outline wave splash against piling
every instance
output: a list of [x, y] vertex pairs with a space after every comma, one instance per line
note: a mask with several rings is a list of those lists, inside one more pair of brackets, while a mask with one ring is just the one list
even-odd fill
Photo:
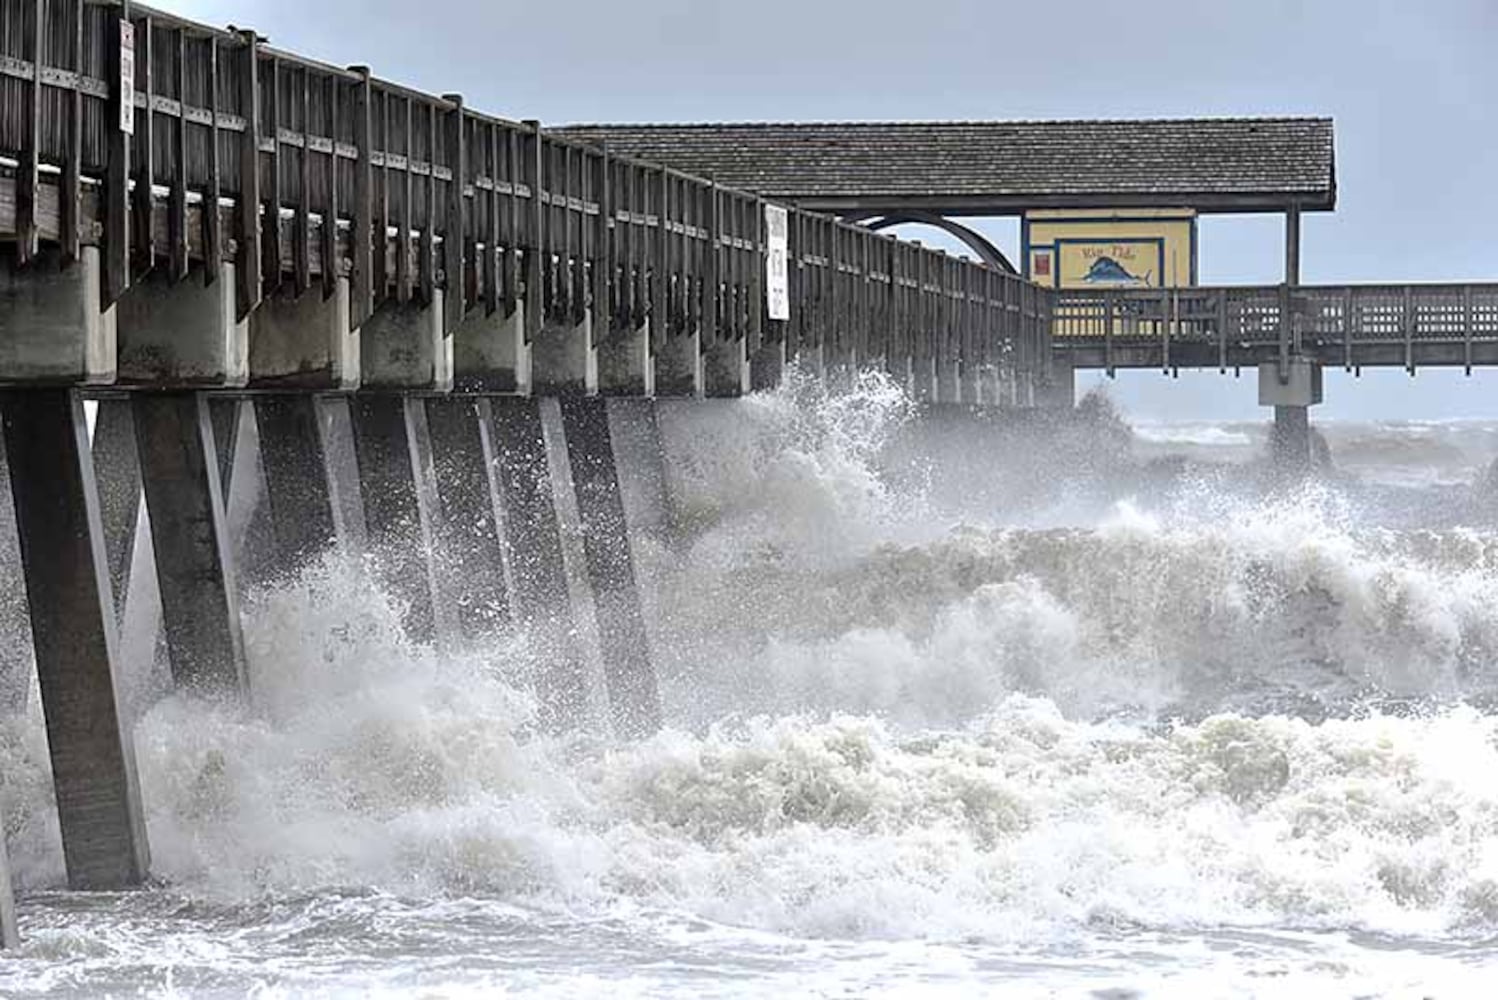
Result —
[[[644, 742], [615, 743], [593, 719], [568, 735], [542, 732], [528, 684], [538, 665], [520, 641], [455, 656], [412, 647], [360, 566], [330, 556], [296, 584], [250, 601], [246, 628], [256, 696], [248, 710], [224, 710], [170, 696], [144, 712], [136, 742], [159, 890], [144, 894], [233, 924], [302, 919], [337, 898], [356, 938], [392, 909], [479, 905], [486, 919], [556, 937], [599, 921], [666, 946], [683, 934], [752, 952], [766, 933], [783, 942], [901, 942], [1080, 955], [1120, 934], [1339, 933], [1453, 946], [1498, 936], [1498, 720], [1488, 707], [1498, 683], [1498, 536], [1492, 524], [1409, 530], [1367, 496], [1328, 486], [1268, 494], [1229, 468], [1188, 468], [1142, 478], [1119, 456], [1083, 489], [1056, 476], [1044, 448], [987, 461], [986, 429], [924, 430], [910, 402], [884, 379], [868, 375], [841, 393], [799, 377], [775, 393], [712, 408], [662, 407], [679, 517], [677, 544], [638, 541], [669, 728]], [[36, 710], [3, 730], [6, 824], [19, 883], [37, 892], [63, 879]], [[41, 893], [28, 950], [36, 967], [109, 932], [110, 918], [73, 923]], [[945, 433], [931, 453], [966, 453], [977, 501], [954, 500], [910, 440]], [[158, 928], [100, 963], [157, 947]]]

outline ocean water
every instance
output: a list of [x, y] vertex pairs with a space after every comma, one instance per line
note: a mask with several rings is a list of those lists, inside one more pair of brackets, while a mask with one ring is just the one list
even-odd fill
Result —
[[1130, 425], [1096, 398], [1075, 423], [923, 421], [896, 387], [871, 375], [838, 392], [796, 375], [781, 391], [727, 404], [662, 404], [675, 530], [638, 530], [633, 540], [668, 727], [638, 743], [609, 737], [601, 701], [567, 733], [540, 726], [531, 688], [549, 656], [524, 634], [468, 650], [413, 647], [358, 558], [330, 556], [293, 584], [245, 595], [253, 696], [245, 706], [207, 705], [166, 692], [150, 635], [128, 645], [126, 672], [153, 857], [151, 887], [119, 895], [66, 893], [38, 702], [0, 724], [0, 797], [26, 943], [0, 959], [0, 996], [959, 996], [1141, 998], [1494, 996], [1498, 967], [1498, 422], [1322, 426], [1332, 464], [1315, 485], [1280, 485], [1263, 465], [1261, 425]]

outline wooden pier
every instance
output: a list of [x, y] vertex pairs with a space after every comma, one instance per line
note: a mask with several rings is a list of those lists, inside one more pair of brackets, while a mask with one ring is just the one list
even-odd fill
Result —
[[[458, 94], [432, 95], [269, 47], [252, 29], [218, 30], [121, 0], [0, 0], [0, 416], [34, 648], [0, 657], [0, 686], [23, 705], [35, 661], [69, 881], [79, 889], [131, 887], [151, 869], [134, 761], [131, 720], [119, 691], [120, 619], [143, 568], [132, 565], [136, 524], [148, 525], [172, 683], [195, 698], [242, 699], [254, 680], [247, 675], [238, 596], [245, 585], [292, 581], [330, 551], [358, 552], [397, 602], [408, 638], [447, 649], [523, 629], [550, 664], [538, 683], [548, 725], [566, 726], [600, 689], [622, 737], [650, 732], [661, 721], [620, 476], [666, 480], [652, 399], [731, 397], [774, 387], [789, 364], [844, 380], [859, 370], [883, 370], [929, 407], [1025, 408], [1070, 403], [1074, 368], [1260, 366], [1267, 402], [1303, 415], [1319, 396], [1320, 367], [1498, 364], [1498, 285], [1299, 288], [1299, 212], [1332, 207], [1330, 124], [1291, 122], [1262, 132], [1240, 122], [1225, 130], [1248, 144], [1283, 141], [1308, 152], [1309, 178], [1243, 176], [1242, 188], [1201, 194], [1220, 209], [1287, 212], [1287, 281], [1281, 287], [1062, 291], [1022, 279], [993, 247], [974, 246], [983, 263], [934, 251], [878, 232], [870, 213], [933, 219], [964, 238], [977, 237], [944, 217], [992, 205], [1077, 205], [1089, 198], [1162, 198], [1143, 167], [1113, 193], [1040, 176], [1076, 162], [1087, 136], [1190, 143], [1191, 125], [1066, 124], [1069, 145], [1033, 172], [1036, 190], [950, 195], [912, 180], [907, 191], [770, 191], [739, 154], [735, 172], [691, 171], [603, 134], [551, 130], [470, 108]], [[577, 643], [554, 484], [565, 480], [578, 516], [601, 676], [593, 683]], [[919, 156], [927, 134], [1006, 142], [1045, 129], [924, 128], [907, 146]], [[3, 852], [0, 850], [0, 940], [15, 940]]]

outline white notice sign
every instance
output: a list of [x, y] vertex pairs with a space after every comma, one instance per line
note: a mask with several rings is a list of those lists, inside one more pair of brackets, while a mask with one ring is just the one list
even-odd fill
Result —
[[120, 128], [123, 133], [134, 135], [135, 31], [133, 24], [127, 20], [120, 20]]
[[788, 280], [788, 212], [786, 208], [767, 204], [765, 208], [767, 257], [766, 265], [767, 315], [768, 320], [785, 321], [790, 319], [790, 310]]

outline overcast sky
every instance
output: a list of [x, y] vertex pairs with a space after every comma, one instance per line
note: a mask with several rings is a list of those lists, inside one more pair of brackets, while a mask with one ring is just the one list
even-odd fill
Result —
[[[378, 75], [436, 93], [460, 92], [475, 109], [551, 123], [601, 121], [1034, 118], [1295, 114], [1331, 115], [1336, 123], [1338, 210], [1307, 217], [1304, 226], [1304, 282], [1498, 279], [1498, 0], [1120, 0], [1015, 3], [998, 0], [754, 0], [585, 0], [578, 2], [451, 0], [157, 0], [156, 5], [214, 24], [256, 28], [276, 46], [341, 64], [368, 63]], [[1469, 380], [1443, 373], [1385, 373], [1352, 380], [1329, 376], [1328, 401], [1317, 416], [1498, 416], [1498, 372]], [[1282, 277], [1281, 227], [1275, 218], [1209, 217], [1202, 225], [1201, 277], [1204, 282], [1275, 282]], [[1226, 382], [1214, 373], [1168, 382], [1141, 372], [1116, 384], [1116, 396], [1139, 415], [1255, 416], [1253, 382]], [[979, 225], [1017, 258], [1017, 227], [1010, 219]]]

